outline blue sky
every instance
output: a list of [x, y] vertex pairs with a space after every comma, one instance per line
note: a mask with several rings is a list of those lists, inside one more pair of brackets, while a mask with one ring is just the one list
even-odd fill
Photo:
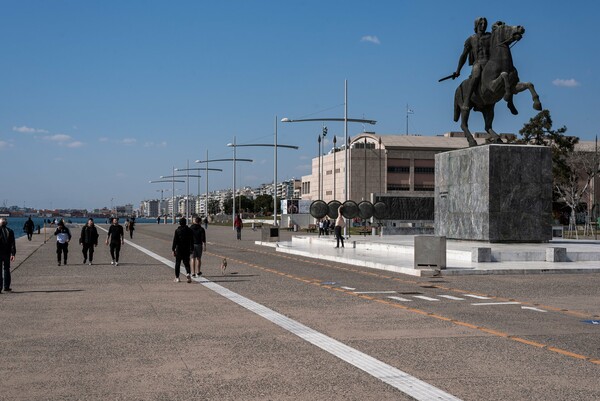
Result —
[[[461, 129], [452, 119], [453, 93], [459, 81], [436, 82], [454, 71], [465, 40], [473, 31], [473, 21], [478, 15], [527, 28], [524, 37], [512, 50], [521, 80], [534, 82], [544, 107], [550, 109], [555, 128], [567, 126], [567, 133], [591, 141], [597, 136], [600, 85], [598, 33], [596, 27], [600, 3], [592, 1], [507, 1], [500, 2], [396, 1], [156, 1], [0, 0], [0, 158], [5, 166], [0, 174], [2, 204], [35, 207], [92, 208], [131, 203], [137, 206], [142, 199], [160, 197], [158, 189], [171, 187], [147, 182], [170, 173], [173, 166], [181, 168], [199, 159], [232, 157], [232, 149], [225, 146], [236, 136], [238, 143], [272, 142], [275, 116], [295, 118], [343, 117], [344, 80], [348, 80], [349, 117], [376, 119], [378, 125], [366, 127], [381, 134], [405, 134], [407, 105], [415, 112], [409, 117], [409, 133], [436, 135]], [[301, 146], [299, 150], [280, 150], [279, 180], [308, 175], [310, 159], [316, 155], [321, 123], [279, 124], [279, 143]], [[273, 179], [273, 153], [271, 148], [238, 148], [238, 157], [255, 159], [238, 170], [238, 184], [254, 186]], [[516, 132], [535, 114], [529, 94], [523, 93], [514, 97], [520, 114], [514, 118], [500, 102], [493, 127], [499, 132]], [[214, 164], [225, 171], [210, 174], [210, 190], [232, 187], [231, 163]], [[473, 131], [484, 130], [481, 115], [475, 112], [469, 120]], [[329, 134], [343, 136], [343, 123], [328, 123]], [[350, 124], [350, 137], [364, 130], [361, 124]], [[471, 68], [464, 66], [461, 78], [467, 77]]]

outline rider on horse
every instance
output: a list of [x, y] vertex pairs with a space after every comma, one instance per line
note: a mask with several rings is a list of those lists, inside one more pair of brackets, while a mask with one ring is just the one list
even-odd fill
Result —
[[[472, 71], [470, 77], [466, 80], [468, 89], [461, 109], [467, 110], [471, 110], [471, 98], [481, 79], [482, 72], [489, 59], [490, 51], [490, 40], [491, 34], [486, 32], [487, 26], [487, 19], [484, 17], [480, 17], [475, 20], [474, 27], [475, 34], [470, 36], [465, 42], [463, 52], [460, 56], [456, 72], [451, 75], [453, 79], [460, 76], [460, 72], [468, 57], [469, 65], [472, 65]], [[519, 114], [512, 102], [512, 94], [507, 102], [507, 106], [514, 115]]]

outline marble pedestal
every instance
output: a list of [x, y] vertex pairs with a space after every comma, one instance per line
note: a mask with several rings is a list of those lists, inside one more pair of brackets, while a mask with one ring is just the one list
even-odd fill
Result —
[[547, 147], [527, 145], [495, 145], [473, 147], [442, 153], [435, 155], [435, 236], [445, 236], [449, 239], [474, 240], [493, 242], [546, 242], [552, 239], [551, 223], [552, 195], [552, 169], [551, 150]]

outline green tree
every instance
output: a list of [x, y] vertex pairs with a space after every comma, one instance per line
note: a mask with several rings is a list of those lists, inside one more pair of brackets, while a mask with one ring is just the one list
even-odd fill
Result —
[[[254, 210], [254, 201], [250, 198], [249, 198], [244, 195], [240, 195], [235, 198], [236, 200], [236, 212], [253, 212]], [[238, 210], [240, 207], [241, 204], [241, 210]]]
[[255, 198], [254, 205], [254, 211], [263, 215], [273, 214], [273, 196], [264, 194], [263, 195], [259, 195]]
[[219, 213], [220, 212], [219, 201], [216, 199], [209, 199], [208, 204], [208, 213], [212, 215], [215, 215]]
[[222, 211], [226, 214], [231, 214], [233, 210], [233, 200], [231, 196], [228, 196], [223, 202], [223, 209]]
[[544, 109], [531, 119], [519, 132], [523, 137], [516, 143], [520, 143], [547, 146], [551, 147], [552, 151], [553, 165], [553, 173], [555, 181], [569, 176], [570, 172], [566, 162], [568, 157], [574, 150], [574, 146], [579, 142], [579, 138], [565, 135], [567, 128], [564, 126], [556, 130], [552, 129], [553, 122], [549, 110]]

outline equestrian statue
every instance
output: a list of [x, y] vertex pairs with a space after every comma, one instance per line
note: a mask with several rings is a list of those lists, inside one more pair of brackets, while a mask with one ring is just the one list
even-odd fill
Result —
[[500, 21], [494, 23], [491, 32], [486, 32], [487, 26], [487, 18], [476, 18], [474, 26], [475, 34], [471, 35], [465, 42], [463, 51], [459, 59], [458, 66], [454, 73], [439, 80], [439, 82], [449, 79], [454, 79], [460, 76], [460, 72], [467, 59], [472, 67], [471, 75], [460, 84], [455, 93], [454, 104], [454, 121], [461, 120], [461, 127], [470, 146], [477, 146], [476, 142], [468, 128], [468, 121], [471, 110], [482, 112], [489, 143], [503, 143], [500, 137], [492, 128], [495, 104], [503, 99], [507, 102], [507, 106], [513, 115], [519, 114], [513, 103], [513, 95], [528, 89], [531, 93], [535, 110], [542, 110], [542, 106], [532, 83], [519, 81], [518, 73], [513, 63], [510, 47], [521, 39], [526, 30], [521, 26], [510, 26]]

